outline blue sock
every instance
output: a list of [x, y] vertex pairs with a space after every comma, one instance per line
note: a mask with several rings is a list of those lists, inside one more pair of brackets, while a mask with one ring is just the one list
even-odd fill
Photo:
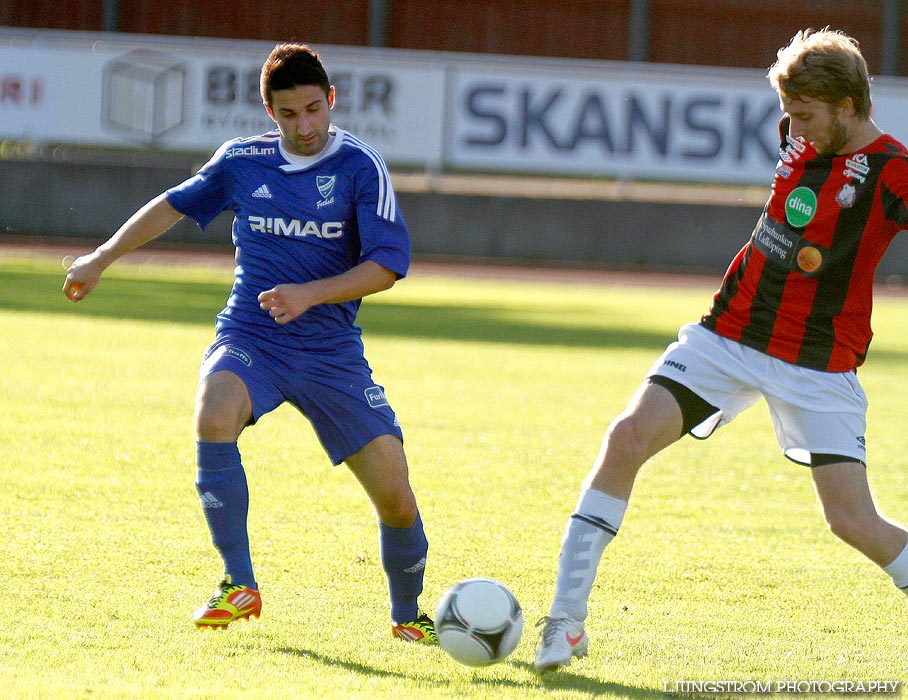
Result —
[[211, 535], [213, 544], [223, 558], [226, 574], [230, 575], [234, 584], [257, 588], [252, 567], [247, 528], [247, 518], [249, 499], [246, 477], [236, 442], [228, 443], [197, 441], [197, 463], [198, 469], [196, 486]]
[[391, 605], [391, 618], [396, 622], [408, 622], [416, 619], [418, 615], [418, 597], [422, 591], [428, 544], [420, 517], [418, 513], [414, 524], [406, 528], [393, 528], [380, 523], [380, 552], [382, 563], [388, 579]]

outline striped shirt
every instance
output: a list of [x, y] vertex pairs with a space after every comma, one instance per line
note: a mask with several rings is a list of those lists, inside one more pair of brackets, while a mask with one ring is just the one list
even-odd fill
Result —
[[750, 239], [732, 262], [701, 324], [725, 337], [800, 366], [831, 372], [851, 371], [863, 363], [872, 337], [871, 318], [873, 281], [876, 268], [896, 233], [908, 227], [908, 150], [889, 135], [883, 135], [857, 153], [821, 157], [807, 142], [789, 137], [787, 117], [780, 124], [783, 141], [769, 200]]

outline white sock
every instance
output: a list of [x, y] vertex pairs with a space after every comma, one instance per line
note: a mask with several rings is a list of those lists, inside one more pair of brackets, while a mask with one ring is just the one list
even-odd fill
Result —
[[623, 519], [627, 506], [627, 502], [595, 489], [586, 489], [581, 492], [575, 511], [569, 520], [563, 537], [554, 599], [550, 611], [550, 617], [567, 616], [580, 621], [585, 620], [588, 614], [588, 600], [604, 549], [614, 538]]
[[884, 572], [892, 578], [894, 585], [907, 594], [908, 594], [908, 544], [901, 552], [889, 565], [882, 567]]

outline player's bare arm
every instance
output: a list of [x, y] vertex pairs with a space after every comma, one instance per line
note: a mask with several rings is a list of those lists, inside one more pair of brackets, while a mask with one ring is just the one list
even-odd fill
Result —
[[258, 297], [262, 310], [267, 310], [277, 323], [282, 325], [290, 322], [312, 307], [320, 304], [345, 302], [361, 298], [390, 288], [396, 282], [397, 274], [372, 261], [366, 261], [342, 274], [301, 284], [280, 284], [269, 290], [262, 292]]
[[123, 255], [153, 240], [164, 233], [182, 218], [182, 214], [178, 212], [167, 202], [165, 194], [161, 194], [146, 204], [124, 223], [113, 236], [91, 253], [81, 256], [68, 265], [67, 274], [63, 287], [64, 294], [74, 303], [79, 302], [93, 290], [105, 269]]

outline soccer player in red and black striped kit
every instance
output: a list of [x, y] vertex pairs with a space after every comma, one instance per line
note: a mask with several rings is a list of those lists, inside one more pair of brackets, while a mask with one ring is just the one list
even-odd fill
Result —
[[749, 241], [732, 262], [707, 314], [696, 324], [686, 325], [653, 367], [624, 412], [608, 428], [599, 453], [564, 533], [554, 598], [537, 650], [536, 667], [543, 672], [563, 666], [587, 652], [587, 602], [604, 548], [618, 532], [637, 473], [647, 459], [688, 433], [703, 439], [763, 397], [767, 402], [778, 442], [787, 458], [809, 467], [830, 530], [881, 567], [899, 589], [908, 592], [908, 532], [878, 515], [868, 486], [864, 437], [867, 402], [855, 371], [863, 363], [871, 338], [872, 285], [876, 267], [896, 233], [908, 227], [908, 149], [876, 126], [870, 116], [870, 78], [856, 42], [844, 33], [828, 30], [799, 32], [779, 54], [767, 77], [780, 96], [782, 147], [769, 200]]

